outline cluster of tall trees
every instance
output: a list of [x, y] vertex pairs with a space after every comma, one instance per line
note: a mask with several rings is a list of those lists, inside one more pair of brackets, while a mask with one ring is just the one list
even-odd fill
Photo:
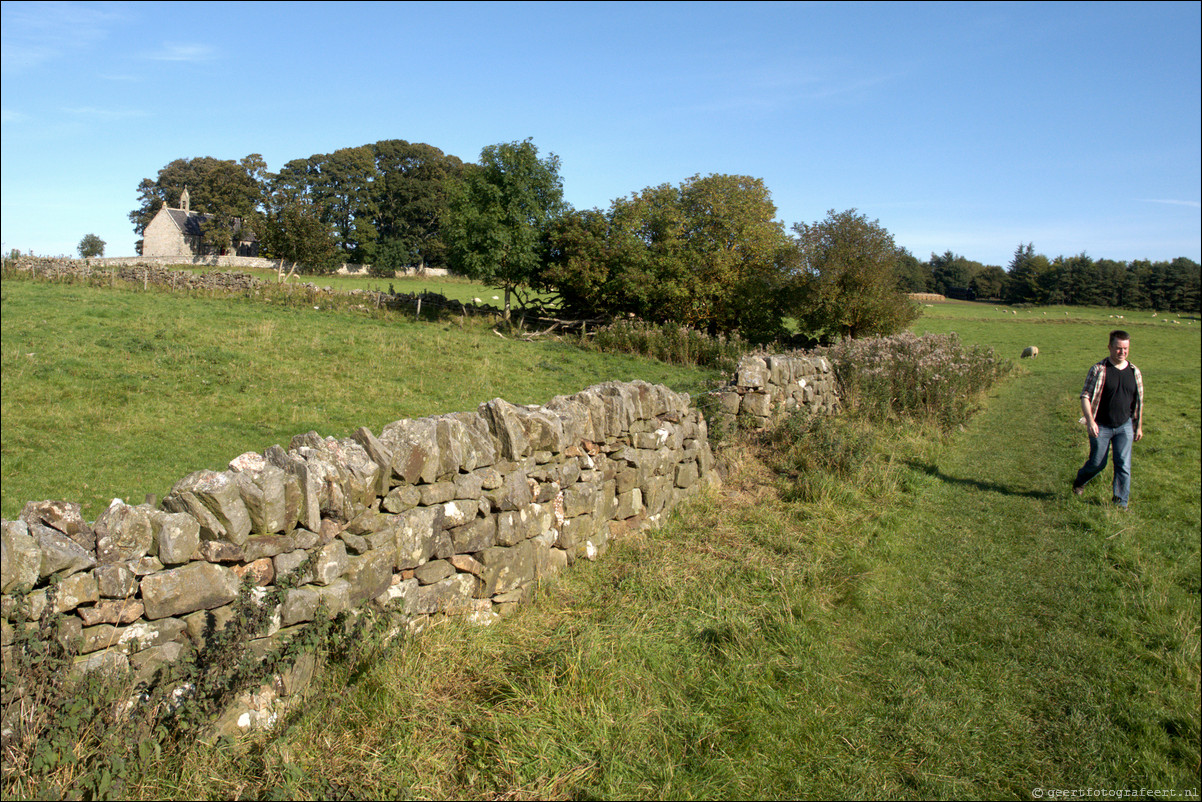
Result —
[[139, 186], [139, 207], [128, 215], [139, 236], [164, 204], [177, 209], [184, 186], [188, 187], [192, 210], [213, 216], [205, 223], [205, 241], [219, 249], [228, 248], [237, 224], [255, 231], [269, 256], [303, 262], [314, 270], [342, 262], [374, 265], [385, 270], [414, 265], [441, 266], [446, 264], [445, 247], [439, 232], [449, 179], [461, 176], [464, 162], [428, 144], [388, 140], [290, 161], [273, 174], [258, 153], [237, 161], [201, 157], [171, 161], [152, 179], [143, 179]]
[[272, 174], [257, 153], [236, 162], [209, 158], [177, 159], [139, 185], [140, 206], [129, 215], [139, 235], [164, 203], [175, 207], [187, 185], [193, 210], [210, 214], [204, 236], [215, 247], [228, 247], [238, 224], [258, 232], [265, 254], [320, 272], [341, 262], [366, 264], [383, 273], [410, 266], [444, 266], [503, 290], [507, 317], [512, 297], [534, 289], [558, 294], [564, 312], [582, 317], [627, 315], [767, 341], [787, 334], [786, 321], [793, 321], [803, 336], [814, 341], [892, 333], [905, 327], [918, 313], [905, 293], [930, 292], [1015, 302], [1114, 305], [1188, 311], [1198, 309], [1199, 264], [1183, 258], [1167, 263], [1096, 261], [1085, 255], [1050, 260], [1021, 245], [1007, 270], [946, 252], [923, 263], [897, 244], [886, 229], [853, 210], [829, 213], [824, 220], [785, 227], [761, 178], [713, 174], [647, 188], [611, 202], [607, 209], [572, 209], [564, 200], [557, 156], [543, 156], [530, 139], [485, 147], [476, 163], [466, 163], [430, 145], [394, 139], [294, 160]]
[[932, 292], [953, 296], [970, 290], [972, 298], [1001, 300], [1007, 303], [1053, 304], [1151, 309], [1184, 312], [1199, 312], [1202, 265], [1183, 256], [1171, 261], [1138, 260], [1130, 262], [1093, 258], [1085, 254], [1050, 258], [1035, 252], [1033, 244], [1020, 244], [1007, 268], [975, 262], [949, 251], [921, 262], [908, 253], [903, 258], [899, 276], [902, 288], [908, 292]]

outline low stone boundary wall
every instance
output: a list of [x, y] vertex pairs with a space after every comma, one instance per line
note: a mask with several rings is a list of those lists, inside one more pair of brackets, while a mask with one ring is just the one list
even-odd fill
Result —
[[[60, 501], [30, 502], [16, 521], [2, 521], [0, 567], [4, 666], [8, 670], [15, 630], [11, 620], [38, 618], [49, 607], [65, 616], [64, 634], [78, 646], [78, 669], [132, 669], [140, 678], [197, 650], [212, 627], [225, 626], [246, 580], [262, 593], [286, 576], [298, 580], [275, 609], [270, 630], [250, 646], [263, 655], [324, 612], [328, 616], [369, 603], [390, 610], [415, 631], [436, 616], [459, 615], [483, 624], [504, 616], [529, 595], [535, 583], [578, 560], [604, 554], [610, 539], [634, 528], [655, 524], [681, 499], [714, 478], [705, 420], [683, 393], [637, 381], [601, 384], [540, 406], [517, 406], [497, 398], [470, 412], [391, 422], [378, 436], [362, 427], [350, 438], [322, 437], [313, 432], [293, 438], [290, 447], [240, 455], [223, 471], [200, 470], [178, 481], [160, 505], [113, 502], [94, 523], [83, 521], [79, 505]], [[244, 698], [226, 717], [226, 727], [248, 727], [275, 719], [280, 700], [298, 688], [297, 674], [288, 672]]]
[[119, 266], [148, 265], [164, 266], [175, 265], [215, 266], [226, 267], [267, 269], [278, 270], [278, 260], [257, 257], [237, 256], [189, 256], [171, 256], [96, 257], [85, 260], [88, 264], [107, 267]]
[[838, 395], [832, 366], [826, 358], [796, 355], [754, 355], [744, 357], [739, 363], [735, 374], [727, 386], [711, 392], [710, 412], [715, 425], [732, 426], [740, 416], [751, 419], [753, 426], [766, 426], [777, 413], [801, 409], [828, 414], [838, 409]]

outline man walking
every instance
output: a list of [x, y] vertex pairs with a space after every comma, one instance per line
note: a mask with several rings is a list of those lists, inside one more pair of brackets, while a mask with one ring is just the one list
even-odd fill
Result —
[[1075, 495], [1083, 495], [1085, 485], [1105, 468], [1109, 452], [1113, 447], [1113, 502], [1121, 509], [1127, 509], [1131, 479], [1131, 459], [1133, 442], [1142, 439], [1143, 387], [1140, 370], [1128, 361], [1130, 338], [1126, 331], [1116, 330], [1110, 333], [1108, 357], [1095, 365], [1089, 370], [1081, 396], [1081, 407], [1089, 434], [1090, 450], [1088, 459], [1078, 472], [1072, 486]]

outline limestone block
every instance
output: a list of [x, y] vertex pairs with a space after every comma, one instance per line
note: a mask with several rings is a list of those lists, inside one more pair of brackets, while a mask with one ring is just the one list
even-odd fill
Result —
[[771, 384], [782, 387], [790, 383], [793, 379], [793, 373], [795, 360], [791, 358], [783, 356], [770, 356], [765, 359], [769, 374], [769, 380]]
[[464, 427], [460, 435], [466, 449], [461, 466], [462, 471], [471, 472], [494, 465], [498, 461], [497, 445], [492, 435], [488, 422], [476, 411], [449, 414], [442, 417], [459, 421]]
[[281, 608], [281, 625], [286, 626], [291, 626], [299, 623], [311, 621], [316, 617], [316, 613], [321, 597], [317, 590], [311, 586], [291, 589], [286, 592]]
[[643, 513], [645, 509], [642, 500], [642, 493], [640, 488], [636, 487], [623, 493], [619, 493], [617, 499], [617, 509], [613, 517], [617, 519], [624, 520]]
[[742, 359], [738, 365], [736, 382], [738, 386], [750, 388], [762, 388], [767, 384], [769, 376], [766, 363], [761, 357], [749, 356]]
[[398, 515], [395, 531], [396, 568], [401, 570], [414, 568], [428, 560], [434, 553], [437, 547], [437, 535], [446, 529], [446, 516], [442, 505], [433, 507], [418, 507]]
[[292, 665], [280, 672], [280, 683], [282, 687], [282, 695], [291, 696], [296, 694], [308, 687], [315, 673], [317, 665], [317, 656], [311, 652], [306, 652], [298, 656]]
[[138, 588], [138, 579], [129, 563], [113, 563], [96, 567], [95, 574], [100, 598], [113, 599], [123, 599], [133, 596]]
[[410, 484], [421, 482], [432, 483], [439, 477], [440, 456], [438, 451], [437, 426], [431, 419], [414, 420], [404, 419], [388, 424], [383, 430], [379, 439], [383, 446], [392, 456], [391, 469], [394, 477]]
[[405, 612], [412, 607], [414, 594], [419, 586], [417, 578], [412, 578], [407, 580], [395, 581], [381, 594], [374, 599], [375, 604], [384, 609], [398, 609]]
[[418, 488], [421, 495], [420, 503], [424, 506], [430, 506], [447, 502], [456, 499], [456, 485], [451, 481], [422, 485]]
[[533, 502], [533, 496], [524, 471], [516, 470], [505, 475], [501, 486], [493, 490], [487, 491], [486, 495], [495, 510], [504, 511], [524, 508]]
[[119, 600], [103, 600], [91, 606], [78, 607], [75, 612], [79, 617], [83, 626], [90, 627], [99, 624], [129, 624], [142, 617], [144, 610], [142, 602], [135, 599], [123, 599]]
[[251, 531], [261, 536], [289, 530], [295, 526], [296, 519], [287, 520], [288, 508], [285, 487], [287, 475], [282, 469], [270, 463], [260, 454], [249, 452], [236, 458], [229, 463], [229, 467], [251, 521]]
[[487, 424], [490, 432], [498, 444], [498, 457], [510, 460], [519, 460], [530, 451], [530, 443], [518, 407], [497, 397], [481, 405], [478, 411], [480, 416]]
[[528, 508], [497, 513], [495, 544], [501, 546], [512, 546], [538, 533], [539, 517]]
[[448, 530], [454, 553], [461, 554], [476, 553], [495, 544], [497, 527], [495, 516], [489, 516], [476, 518], [466, 524]]
[[349, 564], [348, 557], [345, 545], [340, 539], [334, 539], [320, 548], [312, 563], [311, 572], [313, 577], [312, 581], [319, 585], [330, 585], [347, 571]]
[[352, 608], [349, 582], [345, 579], [339, 578], [330, 583], [330, 585], [316, 588], [319, 598], [319, 604], [323, 605], [328, 616], [332, 618], [339, 613]]
[[451, 528], [461, 526], [476, 518], [479, 509], [479, 503], [474, 500], [454, 500], [441, 505], [443, 511], [445, 528]]
[[157, 557], [149, 556], [145, 556], [136, 561], [133, 561], [129, 563], [136, 576], [143, 576], [164, 570], [164, 565]]
[[194, 517], [186, 513], [171, 513], [157, 510], [148, 513], [154, 544], [151, 551], [165, 565], [178, 565], [188, 561], [200, 542], [200, 524]]
[[393, 457], [390, 451], [384, 445], [367, 427], [360, 427], [352, 436], [363, 448], [375, 464], [380, 467], [376, 491], [377, 496], [386, 496], [391, 486]]
[[472, 474], [480, 479], [482, 490], [490, 490], [498, 488], [503, 484], [504, 477], [500, 471], [494, 466], [489, 466], [477, 469]]
[[381, 507], [385, 510], [392, 513], [400, 513], [416, 507], [421, 501], [421, 493], [418, 487], [410, 485], [400, 485], [393, 488], [385, 497], [381, 503]]
[[469, 573], [478, 577], [483, 576], [484, 567], [481, 563], [469, 555], [465, 554], [457, 554], [451, 556], [448, 561], [457, 571], [462, 572]]
[[241, 546], [245, 560], [250, 561], [274, 557], [279, 554], [295, 550], [297, 546], [295, 537], [288, 535], [253, 535]]
[[19, 517], [28, 524], [41, 523], [66, 535], [87, 551], [95, 551], [95, 536], [92, 529], [83, 518], [80, 504], [71, 502], [54, 500], [26, 503]]
[[253, 585], [262, 587], [270, 585], [275, 575], [273, 559], [264, 557], [257, 560], [238, 566], [234, 566], [233, 570], [241, 583], [249, 576]]
[[115, 649], [129, 654], [174, 641], [187, 635], [187, 622], [173, 618], [166, 618], [159, 621], [142, 621], [126, 627], [115, 627], [105, 623], [82, 630], [80, 648], [81, 653], [93, 652], [103, 649]]
[[405, 613], [412, 615], [423, 615], [441, 612], [450, 615], [466, 613], [470, 610], [478, 580], [469, 573], [457, 573], [434, 584], [416, 587], [407, 599]]
[[195, 562], [184, 566], [144, 577], [141, 582], [141, 592], [147, 618], [153, 620], [221, 606], [234, 600], [238, 597], [239, 579], [231, 569], [207, 562]]
[[203, 648], [207, 635], [219, 632], [234, 618], [234, 604], [228, 604], [211, 609], [194, 612], [183, 617], [188, 635], [194, 645], [198, 648]]
[[430, 585], [439, 582], [456, 573], [455, 567], [448, 560], [432, 560], [414, 569], [414, 576], [421, 585]]
[[97, 672], [104, 674], [123, 674], [129, 671], [130, 667], [128, 656], [119, 650], [107, 650], [89, 654], [85, 654], [75, 658], [72, 665], [72, 670], [81, 674]]
[[148, 514], [146, 510], [131, 506], [115, 498], [107, 509], [96, 519], [94, 530], [96, 537], [96, 556], [99, 563], [109, 563], [127, 560], [135, 560], [147, 554], [153, 544], [153, 535]]
[[93, 553], [85, 549], [67, 535], [35, 520], [28, 525], [29, 534], [35, 539], [42, 553], [42, 558], [39, 574], [42, 579], [56, 573], [64, 576], [90, 569], [97, 564]]
[[129, 656], [129, 663], [135, 673], [134, 678], [135, 683], [151, 680], [158, 669], [177, 663], [189, 648], [187, 644], [177, 641], [171, 641], [139, 651]]
[[483, 477], [475, 473], [458, 474], [454, 479], [455, 494], [453, 499], [478, 499], [482, 497], [483, 489]]
[[[175, 512], [188, 512], [196, 516], [201, 526], [201, 538], [209, 540], [226, 540], [237, 545], [244, 543], [251, 531], [251, 519], [232, 471], [220, 473], [204, 470], [193, 473], [180, 480], [164, 500], [164, 506]], [[196, 503], [209, 513], [217, 528], [197, 514]], [[168, 503], [174, 497], [178, 497], [183, 507]]]
[[368, 599], [375, 598], [387, 590], [391, 582], [395, 554], [390, 550], [377, 550], [349, 558], [346, 579], [349, 584], [350, 602], [356, 606]]
[[216, 563], [221, 562], [227, 563], [240, 562], [246, 560], [243, 548], [226, 541], [201, 541], [192, 558]]
[[749, 392], [743, 397], [742, 406], [743, 411], [756, 416], [767, 417], [771, 415], [771, 397], [768, 393], [754, 392]]
[[695, 485], [701, 476], [696, 462], [686, 462], [679, 465], [675, 472], [675, 486], [681, 488], [689, 488]]
[[84, 604], [93, 603], [99, 601], [99, 594], [97, 582], [95, 576], [92, 572], [73, 574], [63, 579], [58, 585], [55, 596], [54, 611], [60, 613], [71, 611]]
[[595, 484], [582, 482], [567, 488], [564, 492], [564, 516], [571, 518], [584, 514], [595, 512], [599, 497], [599, 487]]
[[574, 554], [580, 546], [592, 536], [596, 530], [596, 521], [591, 515], [587, 514], [568, 519], [560, 529], [553, 545], [569, 553]]
[[484, 566], [483, 578], [484, 582], [483, 595], [487, 596], [512, 590], [535, 579], [535, 548], [533, 543], [528, 540], [511, 547], [491, 547], [478, 554], [477, 558]]

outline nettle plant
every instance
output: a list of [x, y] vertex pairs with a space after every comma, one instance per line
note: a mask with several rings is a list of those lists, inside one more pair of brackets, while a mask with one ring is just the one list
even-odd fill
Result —
[[130, 782], [172, 753], [207, 733], [215, 717], [229, 707], [240, 692], [257, 686], [296, 663], [304, 654], [319, 653], [328, 661], [355, 664], [372, 658], [392, 640], [384, 636], [390, 624], [388, 612], [330, 615], [322, 614], [288, 641], [257, 657], [250, 642], [270, 627], [273, 614], [287, 591], [308, 568], [305, 564], [270, 590], [256, 587], [249, 578], [243, 583], [231, 619], [221, 628], [210, 615], [201, 648], [192, 656], [160, 667], [148, 678], [101, 668], [81, 673], [76, 667], [77, 647], [66, 615], [55, 612], [56, 584], [52, 579], [41, 616], [31, 616], [28, 594], [16, 594], [12, 608], [6, 610], [6, 642], [11, 641], [2, 678], [2, 713], [3, 791], [5, 798], [38, 798], [74, 795], [89, 799], [122, 798]]

